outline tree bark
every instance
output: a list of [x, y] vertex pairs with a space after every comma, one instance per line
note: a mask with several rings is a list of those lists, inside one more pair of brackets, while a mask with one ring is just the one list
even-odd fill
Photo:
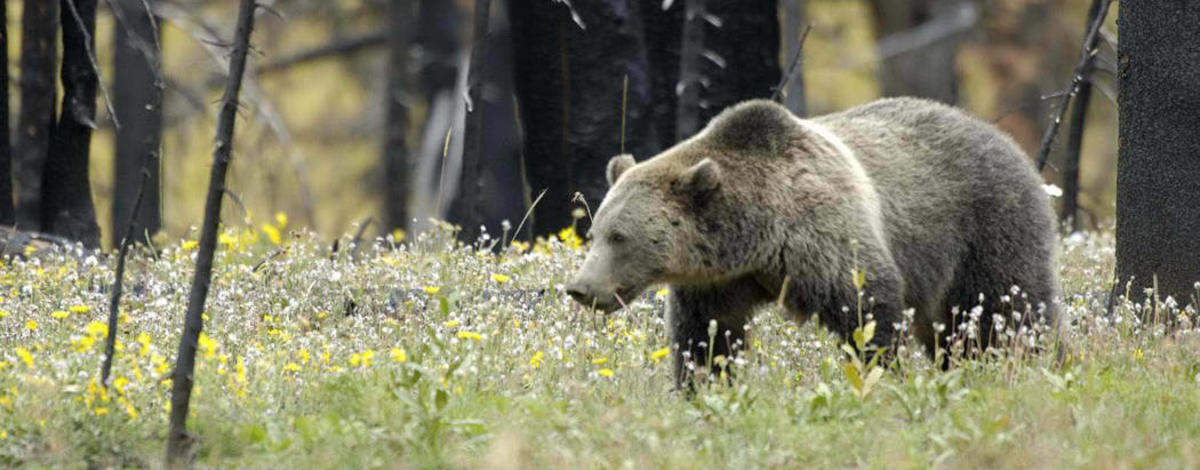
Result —
[[50, 135], [54, 125], [55, 99], [56, 89], [54, 77], [56, 57], [55, 50], [58, 21], [58, 2], [51, 0], [25, 2], [23, 9], [20, 66], [21, 71], [20, 80], [21, 107], [18, 118], [18, 145], [14, 160], [17, 186], [17, 227], [23, 230], [41, 230], [43, 172], [50, 145]]
[[[879, 65], [879, 79], [883, 96], [917, 96], [951, 104], [957, 102], [957, 76], [956, 69], [957, 41], [945, 40], [883, 59]], [[954, 15], [960, 0], [872, 0], [876, 35], [881, 38], [913, 29], [925, 23]]]
[[[783, 13], [783, 29], [785, 48], [783, 56], [790, 59], [803, 49], [803, 36], [806, 29], [806, 0], [783, 0], [784, 4]], [[801, 58], [798, 67], [793, 75], [789, 78], [785, 87], [783, 104], [794, 114], [798, 116], [805, 116], [807, 113], [804, 86], [803, 62]]]
[[[622, 112], [626, 123], [625, 150], [644, 159], [659, 150], [649, 110], [651, 92], [650, 76], [639, 9], [648, 7], [626, 0], [594, 0], [571, 3], [578, 21], [574, 20], [570, 8], [560, 3], [547, 5], [540, 2], [514, 1], [509, 4], [513, 31], [515, 84], [525, 139], [524, 148], [525, 168], [531, 194], [547, 193], [533, 211], [533, 231], [535, 235], [548, 235], [572, 224], [573, 195], [580, 192], [591, 208], [595, 209], [607, 190], [604, 172], [608, 159], [620, 151]], [[622, 110], [626, 75], [628, 79], [627, 106]], [[577, 229], [586, 230], [588, 221], [584, 219]]]
[[468, 99], [466, 112], [462, 160], [463, 170], [459, 190], [464, 205], [462, 230], [459, 237], [465, 241], [473, 243], [481, 233], [482, 220], [481, 215], [482, 193], [485, 189], [481, 175], [483, 166], [482, 144], [483, 134], [483, 65], [487, 53], [488, 35], [491, 0], [476, 0], [474, 10], [472, 45], [467, 84]]
[[1174, 297], [1182, 306], [1197, 293], [1193, 285], [1200, 277], [1200, 238], [1195, 231], [1200, 225], [1200, 135], [1200, 113], [1195, 112], [1200, 103], [1200, 20], [1200, 3], [1169, 0], [1142, 0], [1119, 3], [1118, 27], [1121, 32], [1118, 48], [1119, 86], [1119, 156], [1117, 172], [1116, 294], [1123, 294], [1126, 282], [1132, 281], [1132, 301], [1144, 300], [1143, 289], [1153, 286], [1157, 277], [1158, 298]]
[[[160, 37], [155, 20], [146, 9], [142, 0], [116, 0], [114, 4], [122, 21], [114, 28], [113, 89], [113, 107], [121, 128], [116, 134], [111, 231], [114, 243], [121, 241], [115, 237], [123, 232], [133, 216], [132, 241], [142, 241], [161, 229], [160, 180], [160, 161], [162, 125], [162, 93]], [[152, 160], [141, 206], [134, 217], [132, 212], [147, 158]]]
[[677, 98], [675, 140], [676, 142], [684, 140], [697, 132], [702, 125], [699, 115], [701, 90], [709, 80], [701, 71], [701, 56], [706, 52], [704, 40], [708, 14], [705, 0], [685, 0], [684, 21], [682, 32], [682, 42], [679, 63], [679, 79], [676, 91]]
[[98, 77], [91, 58], [97, 6], [96, 0], [61, 0], [60, 6], [63, 46], [61, 73], [63, 92], [61, 111], [51, 142], [43, 174], [41, 227], [44, 232], [78, 241], [91, 248], [99, 247], [99, 231], [90, 189], [89, 162], [91, 135], [95, 126], [96, 98]]
[[410, 200], [411, 186], [409, 179], [409, 151], [406, 137], [409, 125], [408, 107], [409, 83], [409, 58], [415, 8], [413, 0], [391, 0], [389, 5], [388, 72], [386, 94], [386, 106], [387, 112], [383, 153], [384, 179], [383, 183], [384, 205], [383, 227], [386, 234], [397, 229], [404, 230], [408, 228], [408, 204]]
[[186, 430], [186, 426], [194, 377], [195, 359], [198, 339], [203, 327], [203, 311], [211, 281], [214, 251], [216, 247], [222, 199], [225, 192], [225, 179], [231, 159], [239, 95], [243, 78], [257, 4], [255, 0], [240, 0], [237, 23], [229, 67], [229, 73], [218, 116], [213, 159], [194, 276], [192, 282], [182, 335], [178, 347], [173, 377], [166, 463], [168, 467], [184, 466], [190, 443]]
[[11, 226], [16, 220], [15, 208], [13, 202], [13, 172], [12, 149], [10, 139], [9, 110], [9, 98], [8, 49], [7, 0], [0, 0], [0, 63], [5, 64], [0, 70], [0, 226]]

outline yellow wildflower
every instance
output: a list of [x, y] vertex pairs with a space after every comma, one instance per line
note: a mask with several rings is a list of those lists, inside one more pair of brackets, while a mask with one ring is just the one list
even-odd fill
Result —
[[205, 359], [211, 359], [215, 356], [217, 347], [218, 347], [217, 343], [205, 334], [206, 333], [201, 332], [198, 341], [198, 347], [203, 351]]
[[303, 369], [301, 367], [300, 365], [293, 362], [289, 362], [283, 367], [284, 371], [293, 372], [297, 372]]
[[31, 352], [27, 349], [22, 347], [18, 347], [15, 351], [17, 355], [28, 367], [32, 368], [35, 364], [34, 359]]
[[358, 367], [361, 362], [361, 354], [355, 353], [349, 357], [348, 362], [352, 367]]
[[31, 331], [36, 331], [38, 327], [38, 323], [34, 320], [30, 319], [31, 320], [27, 320], [26, 325], [27, 329]]
[[302, 364], [306, 364], [309, 362], [310, 358], [310, 352], [306, 349], [301, 349], [299, 353], [300, 360]]
[[396, 229], [391, 232], [393, 242], [398, 243], [402, 241], [406, 238], [406, 232], [401, 229]]
[[510, 245], [518, 252], [525, 252], [529, 250], [530, 244], [527, 242], [513, 240]]
[[558, 234], [558, 237], [564, 245], [572, 249], [578, 249], [582, 247], [583, 241], [576, 232], [574, 226], [570, 226], [561, 230]]
[[108, 408], [104, 407], [99, 407], [94, 409], [94, 413], [96, 416], [100, 416], [107, 415], [109, 411]]
[[181, 243], [181, 249], [184, 251], [190, 251], [198, 247], [199, 242], [195, 240], [186, 240]]
[[68, 308], [70, 312], [79, 314], [88, 313], [90, 310], [89, 306], [81, 304], [77, 305], [74, 305]]
[[71, 314], [67, 311], [58, 310], [51, 312], [50, 316], [53, 318], [62, 320], [67, 318]]
[[2, 309], [0, 309], [0, 318], [3, 318], [8, 316], [9, 314], [8, 312]]
[[281, 243], [282, 239], [281, 232], [275, 227], [268, 224], [264, 224], [260, 227], [262, 231], [273, 244], [278, 245]]
[[361, 353], [362, 363], [362, 367], [369, 367], [373, 364], [374, 351], [369, 348]]
[[146, 332], [142, 332], [137, 335], [136, 341], [142, 346], [139, 350], [139, 355], [144, 357], [149, 354], [150, 350], [151, 342], [151, 338]]
[[655, 296], [658, 298], [662, 298], [666, 297], [669, 293], [669, 289], [665, 287], [664, 288], [657, 290]]
[[610, 369], [606, 368], [602, 368], [597, 371], [598, 374], [604, 377], [609, 378], [613, 377], [614, 375], [614, 371]]
[[244, 360], [244, 357], [239, 355], [236, 360], [235, 370], [236, 372], [236, 381], [240, 384], [245, 384], [247, 380], [246, 379], [246, 368]]
[[129, 380], [123, 376], [114, 379], [113, 384], [114, 389], [119, 393], [124, 393], [125, 388], [129, 384]]
[[443, 326], [447, 328], [453, 328], [458, 326], [462, 323], [456, 320], [450, 320], [443, 323]]
[[441, 288], [438, 286], [432, 286], [430, 287], [424, 287], [423, 290], [428, 294], [433, 295], [437, 295], [440, 291]]
[[605, 357], [600, 357], [602, 358], [597, 358], [592, 360], [591, 363], [594, 365], [601, 365], [606, 363], [610, 360], [609, 359]]
[[407, 361], [407, 356], [405, 350], [401, 348], [392, 348], [390, 352], [391, 357], [393, 361], [399, 363], [403, 363]]
[[664, 348], [654, 351], [650, 354], [650, 358], [656, 362], [664, 358], [669, 355], [670, 351], [670, 347], [664, 347]]
[[103, 336], [107, 335], [108, 329], [106, 324], [102, 322], [98, 321], [91, 321], [85, 328], [85, 332], [89, 335], [95, 337]]
[[502, 284], [507, 282], [512, 279], [509, 275], [497, 274], [493, 273], [495, 274], [491, 274], [491, 279], [497, 283]]
[[287, 215], [283, 212], [276, 212], [274, 217], [279, 228], [282, 229], [286, 228], [288, 223], [288, 219]]
[[539, 350], [530, 358], [529, 363], [532, 368], [538, 368], [542, 365], [544, 356], [543, 351]]
[[482, 341], [482, 336], [478, 333], [467, 331], [459, 331], [456, 336], [460, 339], [479, 341]]

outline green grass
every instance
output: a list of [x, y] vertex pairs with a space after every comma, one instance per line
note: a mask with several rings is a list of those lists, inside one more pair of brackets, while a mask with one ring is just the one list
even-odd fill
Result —
[[[1062, 274], [1067, 300], [1065, 333], [1074, 350], [1064, 366], [1056, 366], [1051, 355], [966, 361], [945, 373], [911, 351], [862, 398], [847, 378], [838, 341], [812, 324], [799, 328], [767, 310], [752, 324], [749, 354], [735, 368], [733, 385], [703, 385], [692, 400], [672, 391], [669, 360], [653, 353], [666, 347], [661, 301], [651, 296], [607, 317], [579, 310], [560, 289], [583, 255], [572, 243], [551, 242], [522, 255], [514, 248], [499, 256], [454, 247], [445, 233], [395, 245], [363, 246], [355, 258], [345, 247], [332, 257], [328, 245], [307, 234], [284, 236], [282, 254], [263, 232], [228, 232], [218, 256], [189, 427], [196, 436], [198, 466], [217, 468], [827, 468], [832, 467], [929, 468], [1195, 467], [1200, 461], [1200, 341], [1187, 324], [1171, 335], [1137, 325], [1134, 306], [1125, 305], [1111, 318], [1102, 314], [1113, 261], [1112, 237], [1093, 235], [1064, 240]], [[135, 252], [127, 278], [114, 387], [106, 393], [94, 384], [103, 353], [95, 323], [105, 316], [112, 261], [51, 252], [5, 263], [0, 274], [0, 467], [156, 467], [164, 453], [169, 383], [164, 381], [179, 337], [194, 247], [178, 243], [157, 253]]]

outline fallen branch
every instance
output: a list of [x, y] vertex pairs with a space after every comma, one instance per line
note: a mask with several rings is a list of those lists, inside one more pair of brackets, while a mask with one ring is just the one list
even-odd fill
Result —
[[328, 43], [308, 49], [288, 54], [257, 67], [258, 74], [263, 75], [283, 71], [293, 66], [309, 62], [325, 59], [329, 57], [355, 53], [367, 49], [384, 45], [387, 41], [388, 36], [387, 31], [373, 31], [364, 34], [338, 39]]
[[1112, 0], [1093, 0], [1093, 6], [1091, 10], [1095, 13], [1092, 18], [1081, 48], [1079, 60], [1075, 66], [1068, 94], [1060, 101], [1053, 119], [1044, 133], [1036, 158], [1036, 167], [1039, 172], [1043, 170], [1048, 159], [1050, 150], [1062, 120], [1073, 97], [1078, 93], [1080, 86], [1085, 79], [1093, 59], [1099, 37], [1099, 30], [1106, 16]]
[[214, 253], [216, 247], [222, 198], [225, 193], [224, 184], [231, 159], [238, 100], [242, 84], [254, 21], [254, 15], [257, 5], [255, 0], [240, 0], [233, 47], [229, 60], [229, 74], [218, 117], [213, 160], [205, 206], [205, 213], [196, 264], [183, 331], [179, 344], [173, 378], [166, 462], [168, 467], [182, 466], [189, 450], [191, 441], [186, 431], [186, 426], [193, 384], [197, 343], [203, 327], [202, 315], [211, 281]]

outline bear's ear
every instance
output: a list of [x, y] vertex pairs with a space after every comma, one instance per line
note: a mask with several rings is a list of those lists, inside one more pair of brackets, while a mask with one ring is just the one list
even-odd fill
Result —
[[706, 158], [686, 170], [678, 181], [680, 189], [696, 197], [701, 197], [710, 194], [720, 186], [721, 182], [721, 170], [718, 164], [710, 158]]
[[630, 168], [634, 166], [636, 162], [633, 156], [628, 154], [623, 154], [612, 158], [607, 166], [606, 173], [607, 181], [610, 187], [615, 184], [619, 177]]

